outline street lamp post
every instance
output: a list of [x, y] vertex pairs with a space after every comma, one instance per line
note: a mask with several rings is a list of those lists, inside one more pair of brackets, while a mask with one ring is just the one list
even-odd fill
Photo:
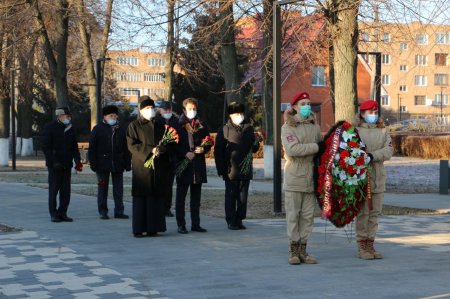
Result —
[[443, 92], [444, 86], [441, 86], [440, 104], [440, 114], [441, 122], [443, 122]]
[[398, 95], [398, 118], [400, 122], [401, 120], [401, 112], [402, 114], [401, 107], [402, 107], [401, 104], [402, 97], [401, 99], [400, 94], [396, 94]]
[[11, 128], [12, 148], [11, 153], [12, 151], [12, 170], [16, 170], [16, 127], [15, 120], [16, 116], [15, 107], [15, 75], [16, 69], [12, 69], [11, 72]]
[[97, 116], [97, 124], [101, 123], [102, 117], [102, 102], [101, 97], [102, 81], [102, 72], [101, 63], [105, 61], [111, 60], [111, 58], [104, 57], [106, 58], [97, 58], [96, 61], [96, 102], [97, 108], [96, 106]]

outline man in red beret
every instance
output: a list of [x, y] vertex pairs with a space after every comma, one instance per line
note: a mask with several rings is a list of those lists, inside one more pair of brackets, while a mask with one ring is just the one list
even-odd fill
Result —
[[281, 135], [286, 161], [284, 172], [285, 208], [286, 212], [287, 232], [289, 240], [289, 255], [288, 262], [292, 265], [297, 265], [301, 263], [312, 264], [317, 263], [317, 260], [306, 252], [307, 242], [313, 228], [315, 201], [313, 177], [313, 159], [315, 155], [319, 150], [319, 143], [323, 144], [319, 125], [315, 124], [315, 118], [311, 111], [309, 95], [305, 91], [295, 95], [291, 102], [291, 108], [285, 112], [285, 123], [281, 129]]
[[356, 116], [354, 125], [357, 127], [361, 140], [365, 143], [367, 154], [366, 162], [371, 165], [370, 177], [371, 197], [371, 202], [367, 199], [361, 212], [356, 219], [356, 238], [358, 245], [358, 257], [366, 260], [383, 258], [382, 254], [376, 251], [374, 247], [375, 236], [378, 228], [378, 217], [381, 213], [384, 196], [386, 176], [383, 163], [391, 158], [393, 154], [393, 150], [390, 136], [383, 123], [378, 117], [378, 103], [372, 100], [368, 100], [361, 104], [359, 113]]

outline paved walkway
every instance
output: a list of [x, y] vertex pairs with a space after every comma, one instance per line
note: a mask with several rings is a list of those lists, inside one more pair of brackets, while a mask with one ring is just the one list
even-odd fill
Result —
[[[138, 239], [132, 237], [130, 220], [99, 220], [96, 210], [96, 198], [73, 194], [68, 214], [76, 220], [72, 223], [51, 223], [47, 212], [47, 190], [16, 184], [0, 183], [0, 222], [23, 228], [22, 232], [0, 233], [0, 298], [209, 298], [213, 299], [236, 298], [387, 298], [450, 298], [450, 218], [448, 214], [433, 216], [382, 216], [377, 249], [385, 255], [385, 260], [365, 261], [355, 258], [356, 249], [353, 227], [338, 229], [318, 218], [309, 245], [309, 251], [320, 260], [320, 264], [293, 266], [287, 265], [287, 246], [285, 222], [279, 219], [246, 221], [248, 229], [244, 231], [226, 230], [224, 220], [202, 216], [202, 225], [209, 229], [207, 234], [195, 233], [181, 235], [177, 233], [174, 218], [168, 218], [168, 231], [159, 237]], [[386, 195], [388, 200], [413, 207], [426, 202], [428, 208], [450, 209], [450, 196], [428, 195]], [[130, 205], [126, 202], [126, 211], [130, 214]]]

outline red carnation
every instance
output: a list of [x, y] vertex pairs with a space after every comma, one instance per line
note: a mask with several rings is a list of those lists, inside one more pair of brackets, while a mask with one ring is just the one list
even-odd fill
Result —
[[344, 122], [342, 126], [345, 130], [348, 130], [352, 125], [350, 123], [346, 122]]
[[357, 174], [356, 173], [357, 171], [356, 170], [353, 166], [348, 166], [347, 168], [347, 172], [351, 175]]
[[357, 166], [363, 166], [365, 163], [364, 157], [362, 156], [361, 156], [357, 158], [355, 163], [356, 163]]
[[349, 141], [348, 144], [350, 147], [355, 148], [359, 147], [358, 143], [357, 143], [353, 141]]
[[351, 155], [349, 153], [347, 150], [343, 150], [340, 154], [340, 159], [343, 160]]
[[339, 163], [339, 164], [342, 169], [346, 169], [347, 166], [344, 160], [340, 160]]

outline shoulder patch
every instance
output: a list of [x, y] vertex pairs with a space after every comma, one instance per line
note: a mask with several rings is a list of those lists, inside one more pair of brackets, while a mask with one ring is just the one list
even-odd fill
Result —
[[286, 139], [288, 143], [294, 142], [295, 140], [294, 136], [292, 134], [288, 134], [287, 136], [286, 134]]

